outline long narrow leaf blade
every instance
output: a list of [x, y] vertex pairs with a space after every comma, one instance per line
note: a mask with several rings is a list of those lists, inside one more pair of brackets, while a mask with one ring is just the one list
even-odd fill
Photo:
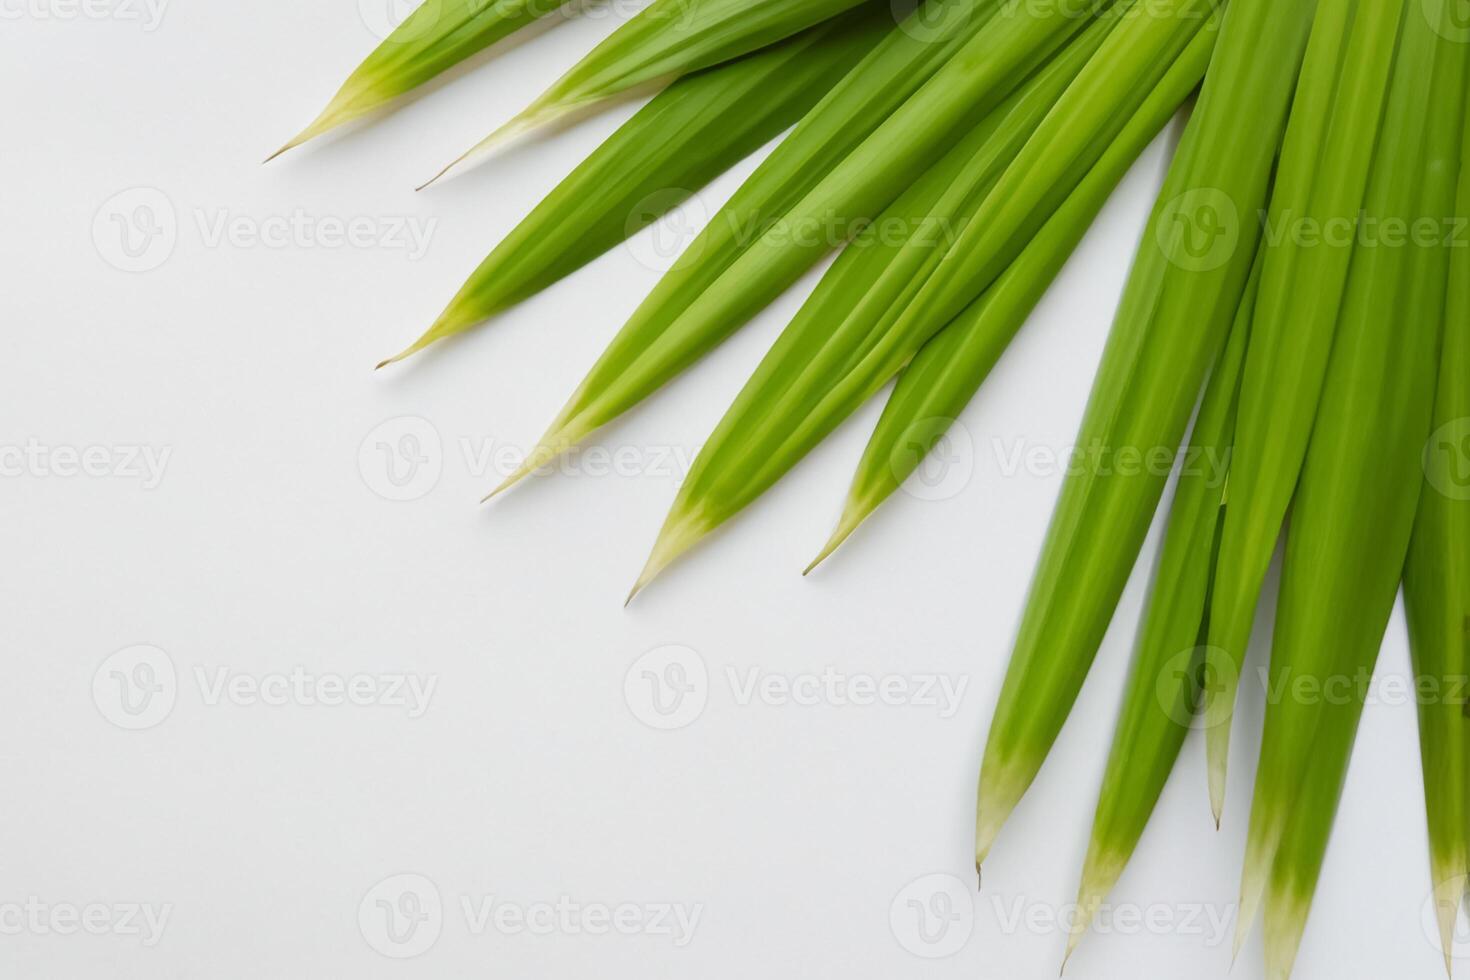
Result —
[[458, 334], [552, 284], [645, 226], [797, 121], [894, 26], [886, 11], [873, 7], [834, 20], [760, 52], [683, 78], [653, 99], [571, 173], [485, 259], [429, 330], [406, 350], [383, 364], [400, 360], [438, 340]]
[[1208, 726], [1220, 719], [1196, 714], [1201, 690], [1208, 681], [1204, 647], [1212, 573], [1219, 541], [1242, 370], [1260, 275], [1260, 253], [1220, 360], [1212, 370], [1185, 453], [1133, 659], [1097, 805], [1068, 946], [1069, 957], [1136, 848], [1192, 725]]
[[[645, 572], [645, 581], [716, 526], [750, 503], [904, 366], [924, 340], [939, 330], [995, 277], [981, 270], [994, 266], [1000, 270], [1025, 247], [1035, 225], [1090, 176], [1100, 205], [1132, 157], [1118, 153], [1114, 168], [1094, 176], [1087, 173], [1187, 44], [1199, 34], [1212, 0], [1146, 4], [1148, 12], [1119, 11], [1120, 22], [1043, 119], [963, 225], [957, 241], [945, 252], [911, 241], [883, 277], [899, 283], [898, 295], [883, 290], [876, 304], [862, 304], [834, 329], [820, 322], [807, 329], [810, 340], [792, 338], [768, 355], [703, 449], [681, 490]], [[1014, 333], [1091, 220], [1093, 196], [1085, 195], [1086, 202], [1070, 210], [1001, 298], [995, 319]], [[1213, 40], [1205, 36], [1167, 91], [1171, 99], [1156, 99], [1142, 132], [1149, 139], [1199, 81]], [[935, 284], [958, 298], [938, 310], [923, 301]], [[1100, 106], [1093, 102], [1099, 90], [1113, 93]]]
[[[1203, 90], [1150, 222], [1105, 352], [1076, 444], [1147, 452], [1154, 447], [1178, 448], [1210, 364], [1217, 357], [1244, 290], [1259, 234], [1250, 217], [1263, 202], [1314, 7], [1310, 0], [1230, 0]], [[976, 858], [982, 861], [1007, 817], [1035, 777], [1081, 687], [1144, 538], [1163, 488], [1163, 475], [1089, 466], [1067, 476], [1046, 540], [988, 737], [978, 788]], [[1225, 236], [1196, 251], [1180, 238], [1176, 221], [1205, 216], [1236, 219], [1222, 226]], [[1222, 201], [1232, 203], [1244, 217], [1219, 214]]]
[[[1363, 690], [1348, 684], [1349, 697], [1334, 697], [1347, 679], [1371, 675], [1403, 568], [1422, 482], [1421, 455], [1433, 410], [1439, 336], [1447, 285], [1448, 251], [1437, 233], [1388, 245], [1364, 236], [1355, 249], [1329, 369], [1291, 517], [1270, 668], [1273, 691], [1284, 680], [1325, 692], [1323, 697], [1268, 699], [1241, 893], [1240, 929], [1243, 936], [1265, 891], [1268, 974], [1283, 978], [1291, 969], [1320, 872], [1362, 707]], [[1463, 122], [1466, 48], [1439, 35], [1415, 2], [1402, 2], [1402, 36], [1364, 212], [1381, 227], [1400, 222], [1408, 229], [1428, 218], [1437, 229], [1453, 207]]]
[[[860, 462], [836, 529], [813, 565], [827, 557], [916, 469], [977, 390], [1019, 326], [1002, 327], [1013, 320], [985, 310], [982, 298], [920, 348], [902, 374]], [[968, 283], [971, 291], [979, 282], [950, 259], [942, 274]], [[1193, 59], [1206, 58], [1217, 30], [1212, 25], [1197, 43], [1203, 52], [1191, 49]], [[1168, 79], [1175, 83], [1191, 60], [1186, 56]], [[909, 320], [925, 330], [939, 318], [931, 313], [926, 320]], [[1004, 188], [992, 196], [1003, 200], [1013, 193]], [[913, 341], [898, 350], [896, 357], [904, 357]], [[1154, 87], [1150, 80], [1139, 87], [1142, 92]], [[1025, 166], [1014, 168], [1013, 177], [1027, 171]], [[1128, 47], [1137, 43], [1133, 38], [1121, 37]], [[963, 241], [955, 244], [956, 251], [968, 246]]]
[[328, 105], [310, 125], [276, 152], [276, 156], [344, 124], [372, 113], [495, 43], [563, 6], [568, 0], [426, 0], [391, 32], [348, 78]]
[[663, 85], [680, 76], [745, 55], [834, 17], [868, 0], [656, 0], [591, 51], [521, 113], [445, 168], [440, 176], [483, 157], [495, 147], [523, 133], [626, 92]]
[[[694, 257], [689, 266], [664, 281], [605, 352], [522, 467], [503, 484], [512, 484], [647, 397], [734, 331], [840, 242], [822, 231], [834, 225], [857, 228], [870, 221], [972, 128], [998, 107], [1050, 53], [1089, 22], [1050, 10], [1031, 11], [1026, 0], [1009, 0], [1005, 10], [971, 35], [958, 7], [954, 17], [968, 41], [910, 98], [871, 107], [892, 93], [884, 85], [902, 86], [904, 64], [926, 64], [943, 45], [911, 36], [902, 25], [819, 106], [778, 151], [793, 147], [767, 174], [754, 174], [752, 195], [728, 206], [687, 250]], [[854, 118], [860, 131], [832, 129]], [[866, 72], [876, 62], [881, 71]]]
[[[1365, 0], [1356, 4], [1324, 3], [1319, 6], [1283, 149], [1267, 222], [1282, 238], [1268, 249], [1242, 385], [1242, 407], [1232, 468], [1232, 507], [1226, 517], [1212, 603], [1210, 645], [1221, 659], [1220, 684], [1207, 691], [1205, 709], [1222, 717], [1207, 733], [1211, 805], [1218, 823], [1222, 811], [1231, 727], [1229, 711], [1260, 591], [1305, 454], [1325, 372], [1355, 236], [1353, 232], [1363, 200], [1393, 58], [1400, 8], [1399, 0]], [[1319, 240], [1301, 233], [1306, 227], [1332, 229]]]
[[1464, 226], [1470, 218], [1470, 166], [1470, 129], [1462, 146], [1458, 199], [1450, 232], [1460, 244], [1452, 252], [1433, 428], [1424, 450], [1425, 477], [1404, 577], [1404, 593], [1416, 690], [1428, 690], [1434, 696], [1419, 699], [1420, 741], [1429, 836], [1430, 865], [1439, 922], [1441, 947], [1448, 963], [1454, 949], [1454, 931], [1470, 854], [1470, 721], [1463, 689], [1470, 674], [1470, 248], [1464, 244]]

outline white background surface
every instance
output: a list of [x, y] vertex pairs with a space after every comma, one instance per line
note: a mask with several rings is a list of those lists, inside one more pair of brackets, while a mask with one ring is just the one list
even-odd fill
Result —
[[[625, 453], [620, 474], [571, 473], [538, 480], [484, 509], [475, 503], [548, 420], [657, 275], [625, 246], [474, 335], [380, 376], [369, 367], [416, 336], [492, 244], [631, 110], [622, 108], [504, 156], [466, 177], [417, 196], [410, 189], [529, 100], [617, 22], [604, 13], [546, 31], [374, 125], [261, 168], [259, 160], [310, 118], [375, 41], [357, 1], [167, 2], [158, 21], [140, 1], [0, 3], [0, 89], [6, 93], [0, 160], [0, 444], [169, 453], [158, 485], [124, 473], [65, 477], [36, 464], [0, 480], [5, 683], [0, 685], [0, 976], [17, 977], [998, 978], [1055, 976], [1072, 900], [1143, 585], [1137, 575], [1058, 747], [987, 863], [984, 892], [971, 887], [972, 790], [984, 733], [1060, 473], [1009, 469], [1017, 449], [1064, 452], [1073, 437], [1118, 292], [1165, 161], [1161, 145], [1147, 153], [967, 414], [941, 501], [899, 495], [827, 566], [805, 581], [797, 573], [825, 538], [879, 405], [871, 405], [758, 504], [624, 611], [621, 602], [675, 493], [678, 465], [702, 440], [814, 280], [809, 280], [595, 444]], [[1422, 924], [1428, 884], [1413, 706], [1370, 704], [1297, 977], [1435, 976], [1442, 967]], [[1241, 711], [1224, 829], [1210, 822], [1200, 740], [1192, 737], [1115, 901], [1123, 912], [1114, 933], [1090, 936], [1067, 970], [1081, 980], [1227, 975], [1230, 944], [1209, 917], [1232, 916], [1260, 718], [1258, 685]], [[827, 667], [852, 677], [942, 677], [965, 688], [952, 717], [933, 706], [743, 703], [733, 678], [818, 676]], [[545, 903], [698, 907], [692, 940], [564, 927], [519, 933], [465, 916], [487, 902], [517, 911]], [[263, 704], [211, 691], [222, 676], [263, 683], [296, 669], [377, 685], [404, 674], [436, 684], [421, 717], [400, 706]], [[221, 219], [252, 229], [295, 216], [430, 228], [426, 250], [213, 240]], [[708, 672], [702, 712], [683, 728], [659, 732], [638, 718], [645, 653], [672, 643], [694, 652]], [[169, 914], [161, 937], [42, 933], [12, 916], [27, 901], [56, 909], [102, 903], [109, 924], [132, 902]], [[177, 690], [159, 695], [142, 731], [123, 730], [114, 653], [140, 644]], [[377, 899], [398, 897], [401, 873], [426, 877], [443, 909], [408, 946], [393, 946]], [[390, 502], [382, 442], [398, 447], [402, 416], [415, 416], [430, 465], [413, 501]], [[145, 219], [140, 203], [176, 220], [176, 241], [124, 272], [117, 216]], [[931, 875], [954, 875], [959, 919], [934, 947], [915, 939], [913, 899], [932, 903]], [[1407, 673], [1402, 619], [1394, 618], [1379, 673]], [[1233, 977], [1262, 976], [1259, 925]], [[747, 163], [700, 196], [711, 209], [734, 189]]]

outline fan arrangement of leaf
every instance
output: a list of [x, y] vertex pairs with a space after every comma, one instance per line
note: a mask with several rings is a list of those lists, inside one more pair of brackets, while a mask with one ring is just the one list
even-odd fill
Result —
[[[1462, 695], [1470, 660], [1470, 196], [1466, 112], [1470, 32], [1454, 0], [929, 0], [901, 18], [880, 0], [653, 0], [507, 125], [445, 169], [466, 165], [509, 137], [624, 93], [662, 89], [551, 193], [481, 264], [427, 332], [388, 364], [485, 321], [600, 255], [667, 209], [793, 125], [620, 330], [507, 486], [535, 471], [641, 401], [725, 339], [830, 252], [841, 253], [717, 426], [682, 487], [635, 590], [758, 497], [865, 401], [897, 379], [820, 562], [902, 484], [976, 392], [1132, 162], [1198, 89], [1199, 93], [1135, 260], [1078, 437], [1096, 463], [1069, 471], [1040, 559], [984, 754], [977, 811], [977, 862], [1034, 779], [1081, 688], [1166, 487], [1170, 466], [1139, 465], [1149, 457], [1182, 460], [1098, 804], [1069, 954], [1134, 850], [1190, 727], [1205, 728], [1211, 803], [1219, 823], [1236, 690], [1258, 599], [1278, 537], [1287, 539], [1268, 677], [1330, 685], [1371, 672], [1402, 580], [1418, 688], [1421, 740], [1434, 896], [1447, 967], [1470, 858], [1470, 712]], [[1264, 902], [1268, 970], [1289, 975], [1322, 865], [1366, 692], [1354, 683], [1343, 696], [1268, 698], [1241, 891], [1236, 948]], [[368, 114], [531, 22], [566, 10], [551, 0], [427, 0], [353, 74], [324, 113], [286, 148]], [[1201, 457], [1228, 460], [1228, 477], [1190, 464]]]

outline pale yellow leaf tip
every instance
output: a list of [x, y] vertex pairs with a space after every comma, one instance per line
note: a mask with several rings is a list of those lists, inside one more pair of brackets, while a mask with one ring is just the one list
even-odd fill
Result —
[[1439, 934], [1447, 975], [1453, 977], [1453, 955], [1455, 940], [1455, 933], [1462, 891], [1460, 878], [1440, 873], [1436, 875], [1441, 879], [1434, 889], [1434, 898]]
[[671, 564], [703, 538], [709, 528], [695, 516], [671, 514], [661, 530], [644, 568], [624, 603], [625, 607]]
[[307, 128], [272, 153], [262, 161], [262, 165], [268, 164], [288, 151], [301, 145], [316, 135], [311, 126]]
[[544, 119], [523, 114], [509, 121], [453, 160], [427, 181], [417, 187], [415, 191], [422, 191], [437, 183], [467, 170], [493, 155], [503, 146], [539, 125]]
[[1089, 847], [1078, 892], [1076, 906], [1077, 910], [1069, 926], [1068, 943], [1063, 962], [1063, 969], [1092, 925], [1103, 903], [1118, 881], [1126, 864], [1126, 855], [1120, 856], [1094, 842]]
[[1261, 857], [1260, 853], [1270, 852], [1271, 848], [1263, 848], [1254, 856], [1255, 847], [1251, 847], [1247, 853], [1238, 903], [1236, 923], [1232, 949], [1232, 967], [1238, 956], [1252, 928], [1270, 870], [1270, 856]]
[[1266, 933], [1266, 953], [1267, 975], [1271, 980], [1289, 980], [1299, 948], [1306, 921], [1309, 902], [1288, 899], [1286, 903], [1289, 907], [1284, 911], [1268, 917]]
[[839, 526], [834, 532], [818, 554], [802, 572], [803, 577], [807, 576], [817, 567], [835, 552], [851, 533], [854, 528], [850, 527]]
[[467, 170], [496, 154], [499, 150], [525, 135], [565, 117], [597, 101], [591, 99], [568, 103], [543, 102], [539, 100], [503, 124], [447, 165], [429, 180], [416, 189], [421, 191], [442, 180]]
[[346, 107], [341, 107], [335, 102], [325, 110], [310, 124], [264, 160], [262, 164], [267, 164], [283, 154], [331, 130], [355, 117], [356, 114]]
[[574, 419], [570, 422], [554, 424], [552, 428], [525, 457], [517, 468], [494, 489], [481, 500], [482, 504], [499, 495], [539, 469], [549, 464], [583, 438], [589, 430]]
[[436, 338], [433, 329], [402, 351], [377, 363], [374, 370], [380, 370], [388, 366], [402, 361], [433, 343]]
[[1008, 814], [998, 814], [992, 809], [988, 814], [983, 806], [977, 813], [976, 826], [976, 861], [977, 869], [982, 865]]
[[864, 521], [873, 508], [862, 508], [849, 501], [835, 529], [819, 553], [802, 572], [803, 577], [808, 575], [818, 566], [833, 554]]
[[531, 457], [529, 457], [520, 466], [491, 491], [482, 498], [480, 503], [484, 504], [506, 491], [529, 475], [536, 467], [531, 465]]
[[1227, 763], [1223, 753], [1211, 753], [1208, 762], [1208, 776], [1210, 803], [1211, 811], [1217, 832], [1221, 826], [1226, 789]]

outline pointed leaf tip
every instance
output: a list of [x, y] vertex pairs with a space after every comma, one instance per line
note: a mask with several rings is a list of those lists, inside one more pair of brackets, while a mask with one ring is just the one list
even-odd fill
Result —
[[519, 468], [507, 477], [497, 486], [481, 499], [479, 503], [484, 504], [506, 491], [519, 482], [532, 472], [533, 468], [524, 463]]
[[669, 516], [660, 532], [643, 570], [629, 597], [629, 602], [655, 579], [671, 564], [705, 536], [709, 529], [693, 515], [677, 513], [678, 502], [675, 511]]
[[802, 573], [804, 577], [808, 575], [835, 552], [860, 525], [866, 517], [866, 513], [854, 517], [850, 507], [845, 512], [826, 543], [818, 554], [810, 563]]
[[316, 135], [314, 124], [292, 138], [264, 159], [262, 165], [268, 164], [290, 150], [299, 146]]
[[1217, 830], [1221, 827], [1226, 789], [1226, 760], [1223, 754], [1211, 754], [1208, 764], [1208, 772], [1209, 792], [1211, 813]]

